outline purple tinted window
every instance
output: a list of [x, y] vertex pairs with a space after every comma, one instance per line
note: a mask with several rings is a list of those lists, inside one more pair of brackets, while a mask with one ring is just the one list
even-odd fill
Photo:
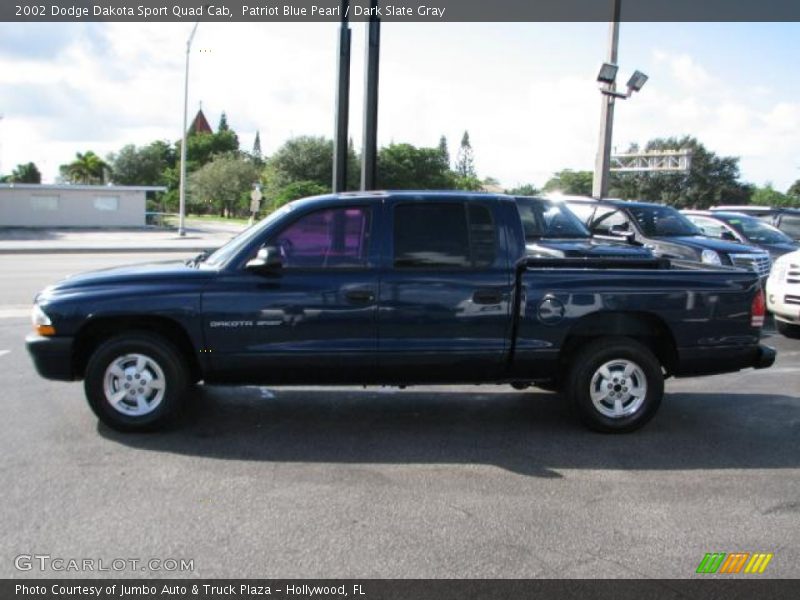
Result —
[[285, 268], [342, 268], [366, 266], [368, 253], [370, 220], [370, 209], [366, 207], [342, 208], [323, 210], [306, 215], [287, 228], [276, 237], [274, 244], [280, 248]]

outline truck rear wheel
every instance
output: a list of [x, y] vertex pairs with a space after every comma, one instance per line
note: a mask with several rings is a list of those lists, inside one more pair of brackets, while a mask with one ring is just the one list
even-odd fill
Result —
[[90, 357], [87, 367], [84, 384], [85, 393], [91, 409], [104, 424], [119, 431], [149, 431], [163, 426], [178, 414], [188, 383], [188, 371], [180, 354], [171, 344], [157, 335], [141, 332], [118, 335], [101, 344]]
[[642, 427], [655, 415], [663, 396], [664, 380], [660, 363], [649, 348], [631, 338], [616, 337], [599, 339], [590, 343], [577, 353], [572, 362], [569, 379], [566, 386], [566, 393], [584, 424], [593, 430], [612, 433], [630, 432]]

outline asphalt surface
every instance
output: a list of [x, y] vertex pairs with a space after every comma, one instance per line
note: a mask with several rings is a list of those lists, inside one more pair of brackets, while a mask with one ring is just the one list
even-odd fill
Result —
[[[14, 558], [21, 554], [43, 554], [66, 559], [192, 559], [196, 577], [399, 577], [404, 578], [691, 577], [706, 552], [770, 552], [775, 554], [763, 577], [799, 577], [800, 566], [800, 341], [770, 335], [768, 342], [779, 350], [778, 362], [771, 370], [669, 382], [660, 413], [643, 431], [619, 437], [586, 432], [553, 393], [513, 391], [509, 386], [414, 388], [405, 391], [349, 388], [199, 388], [180, 427], [164, 433], [124, 436], [99, 425], [84, 402], [81, 383], [48, 382], [35, 375], [22, 343], [29, 321], [17, 313], [39, 287], [65, 273], [127, 260], [124, 256], [71, 255], [0, 258], [0, 379], [3, 383], [2, 434], [0, 438], [0, 577], [83, 576], [88, 574], [15, 570]], [[117, 576], [170, 576], [163, 572], [125, 570]]]

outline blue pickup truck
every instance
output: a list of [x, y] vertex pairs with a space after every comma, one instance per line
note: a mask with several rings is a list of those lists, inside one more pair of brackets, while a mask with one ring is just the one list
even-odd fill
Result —
[[110, 427], [129, 431], [154, 429], [175, 418], [194, 384], [359, 384], [394, 385], [472, 383], [510, 383], [520, 388], [532, 384], [558, 389], [588, 426], [600, 431], [621, 432], [638, 429], [654, 415], [662, 399], [665, 378], [769, 367], [775, 360], [775, 351], [758, 343], [766, 309], [756, 274], [735, 268], [679, 267], [657, 258], [531, 257], [526, 251], [525, 232], [514, 197], [454, 192], [343, 193], [304, 199], [286, 205], [215, 252], [187, 262], [166, 262], [109, 269], [72, 276], [38, 293], [33, 310], [34, 333], [27, 337], [27, 347], [41, 376], [66, 381], [83, 379], [87, 400], [99, 419]]

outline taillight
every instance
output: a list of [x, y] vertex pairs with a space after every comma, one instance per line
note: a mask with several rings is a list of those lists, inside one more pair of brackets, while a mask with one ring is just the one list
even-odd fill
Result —
[[766, 304], [763, 290], [760, 287], [752, 301], [751, 310], [751, 326], [759, 328], [763, 327], [766, 313]]

